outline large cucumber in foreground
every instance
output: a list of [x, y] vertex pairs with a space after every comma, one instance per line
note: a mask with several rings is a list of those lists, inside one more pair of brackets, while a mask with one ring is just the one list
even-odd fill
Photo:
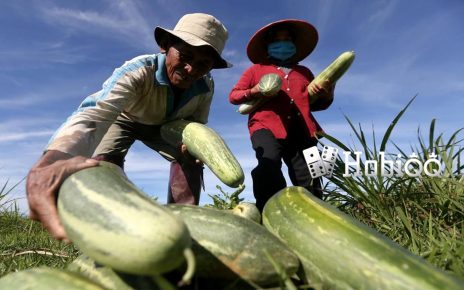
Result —
[[301, 187], [287, 187], [274, 195], [266, 204], [263, 211], [263, 223], [265, 227], [286, 242], [289, 247], [297, 254], [301, 261], [306, 279], [311, 283], [322, 283], [324, 289], [380, 289], [411, 290], [444, 289], [451, 290], [463, 289], [464, 281], [450, 275], [434, 267], [426, 261], [403, 248], [374, 230], [315, 197], [305, 189]]
[[106, 289], [95, 283], [74, 273], [60, 269], [44, 267], [37, 268], [33, 268], [8, 274], [0, 279], [0, 289], [5, 290], [106, 290]]
[[206, 277], [213, 280], [232, 280], [239, 277], [246, 281], [252, 282], [259, 285], [268, 285], [280, 281], [279, 274], [268, 257], [270, 257], [284, 269], [288, 276], [292, 276], [297, 270], [299, 266], [299, 261], [295, 254], [280, 240], [260, 225], [255, 222], [223, 210], [185, 205], [170, 204], [166, 206], [185, 220], [193, 239], [193, 250], [196, 258], [197, 266], [196, 274], [200, 277]]
[[[352, 51], [346, 51], [341, 54], [328, 66], [319, 74], [313, 79], [311, 83], [314, 83], [322, 86], [325, 81], [329, 81], [333, 85], [337, 84], [336, 83], [350, 67], [355, 58], [355, 53]], [[310, 104], [312, 104], [318, 100], [318, 96], [311, 93], [312, 92], [308, 89]]]
[[[163, 206], [151, 199], [126, 178], [121, 169], [113, 164], [101, 161], [99, 166], [81, 170], [68, 177], [61, 186], [58, 198], [58, 210], [61, 221], [70, 240], [85, 254], [99, 263], [110, 267], [118, 271], [140, 275], [154, 275], [167, 272], [180, 266], [184, 261], [184, 254], [189, 257], [191, 241], [189, 232], [183, 220], [175, 215]], [[190, 265], [195, 263], [189, 259]]]
[[212, 129], [201, 123], [183, 120], [175, 120], [162, 125], [160, 132], [163, 139], [173, 146], [177, 147], [181, 144], [185, 144], [189, 153], [194, 157], [198, 159], [208, 166], [213, 173], [225, 184], [235, 188], [243, 185], [244, 179], [244, 174], [240, 165], [222, 138]]

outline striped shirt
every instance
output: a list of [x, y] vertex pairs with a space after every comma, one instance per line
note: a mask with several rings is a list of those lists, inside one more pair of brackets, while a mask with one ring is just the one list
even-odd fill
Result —
[[126, 62], [120, 67], [115, 69], [111, 77], [105, 81], [101, 90], [85, 98], [78, 108], [55, 133], [47, 146], [46, 150], [56, 150], [76, 156], [82, 156], [91, 157], [93, 153], [110, 126], [121, 113], [135, 122], [150, 125], [159, 125], [175, 119], [187, 119], [205, 124], [207, 122], [214, 89], [214, 83], [210, 73], [193, 83], [191, 87], [184, 92], [177, 106], [174, 108], [174, 98], [166, 71], [165, 61], [166, 57], [164, 53], [149, 55], [143, 55]]

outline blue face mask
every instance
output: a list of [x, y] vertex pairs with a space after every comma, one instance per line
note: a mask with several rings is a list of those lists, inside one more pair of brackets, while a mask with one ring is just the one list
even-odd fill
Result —
[[273, 42], [268, 45], [268, 55], [273, 58], [283, 61], [284, 61], [292, 57], [296, 52], [296, 48], [293, 42], [289, 41], [275, 41], [277, 42]]

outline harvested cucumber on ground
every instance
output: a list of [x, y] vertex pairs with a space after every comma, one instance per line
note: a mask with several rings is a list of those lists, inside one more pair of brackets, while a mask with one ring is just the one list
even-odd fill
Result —
[[66, 179], [60, 189], [58, 199], [58, 210], [61, 221], [70, 240], [85, 254], [97, 262], [122, 272], [140, 275], [155, 275], [167, 272], [181, 265], [187, 256], [189, 264], [193, 266], [194, 262], [191, 258], [191, 238], [188, 230], [182, 219], [149, 197], [130, 182], [119, 167], [113, 164], [101, 161], [99, 166], [81, 170], [73, 174]]
[[433, 289], [463, 289], [464, 281], [436, 268], [423, 259], [413, 254], [379, 233], [314, 196], [304, 188], [295, 186], [285, 188], [274, 195], [266, 204], [263, 211], [263, 222], [264, 226], [284, 241], [298, 256], [303, 266], [305, 279], [310, 284], [322, 284], [324, 289], [382, 289], [409, 290], [416, 289], [420, 290]]

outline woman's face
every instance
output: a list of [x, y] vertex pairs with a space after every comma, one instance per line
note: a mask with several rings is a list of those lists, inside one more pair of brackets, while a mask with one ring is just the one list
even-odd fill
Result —
[[281, 30], [276, 30], [271, 41], [271, 42], [282, 41], [293, 41], [291, 34], [288, 30], [284, 29], [279, 29]]
[[166, 65], [168, 77], [172, 86], [182, 89], [188, 89], [195, 81], [199, 79], [211, 70], [215, 59], [210, 48], [206, 46], [191, 46], [185, 43], [177, 43], [169, 48], [166, 54]]

